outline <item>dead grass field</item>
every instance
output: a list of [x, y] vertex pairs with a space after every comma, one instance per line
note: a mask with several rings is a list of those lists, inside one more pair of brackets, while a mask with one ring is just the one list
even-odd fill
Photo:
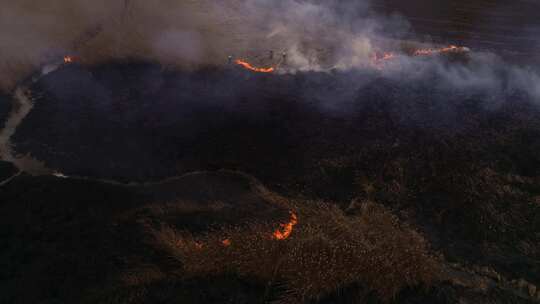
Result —
[[279, 295], [278, 303], [299, 303], [320, 299], [354, 285], [361, 286], [364, 293], [375, 293], [380, 300], [389, 301], [406, 287], [429, 286], [436, 281], [440, 270], [440, 261], [430, 251], [426, 240], [411, 228], [399, 222], [397, 218], [382, 206], [368, 201], [363, 203], [348, 215], [336, 206], [317, 202], [286, 202], [298, 217], [298, 222], [289, 238], [277, 241], [271, 234], [278, 224], [259, 222], [255, 220], [245, 227], [226, 227], [200, 235], [165, 227], [155, 232], [156, 241], [175, 259], [182, 264], [181, 274], [186, 278], [232, 275], [283, 291]]

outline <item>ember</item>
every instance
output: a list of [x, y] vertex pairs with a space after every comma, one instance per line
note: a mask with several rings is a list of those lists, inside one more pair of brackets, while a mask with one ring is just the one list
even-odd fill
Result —
[[387, 60], [393, 59], [395, 56], [395, 54], [390, 52], [389, 52], [382, 54], [382, 57], [376, 59], [384, 61]]
[[396, 58], [396, 54], [391, 52], [385, 52], [382, 54], [375, 53], [372, 57], [371, 60], [372, 67], [373, 66], [378, 69], [382, 69], [382, 65], [383, 63], [391, 60]]
[[231, 245], [231, 241], [229, 239], [225, 239], [222, 241], [222, 245], [225, 247], [229, 247]]
[[247, 69], [255, 72], [264, 73], [270, 73], [275, 71], [276, 70], [272, 67], [266, 68], [258, 68], [253, 66], [249, 63], [245, 61], [241, 60], [236, 60], [236, 64], [240, 65]]
[[[460, 47], [453, 45], [451, 45], [447, 47], [435, 48], [431, 48], [417, 49], [409, 53], [411, 57], [412, 56], [418, 57], [423, 56], [431, 56], [439, 54], [456, 53], [465, 53], [471, 51], [466, 47]], [[393, 52], [388, 52], [380, 53], [376, 52], [371, 57], [371, 65], [377, 69], [381, 70], [384, 66], [384, 63], [391, 61], [397, 58], [399, 55]]]
[[449, 45], [451, 46], [440, 48], [434, 48], [420, 49], [416, 50], [413, 54], [413, 56], [428, 56], [436, 54], [447, 53], [452, 53], [450, 52], [458, 53], [467, 52], [469, 49], [465, 47], [460, 47], [453, 45]]
[[65, 56], [63, 60], [64, 60], [64, 63], [69, 64], [67, 63], [72, 63], [74, 61], [73, 58], [74, 57], [69, 56]]
[[277, 229], [276, 230], [273, 234], [273, 237], [278, 240], [283, 240], [288, 238], [291, 234], [295, 225], [299, 222], [298, 221], [296, 214], [291, 211], [290, 216], [291, 214], [291, 218], [289, 222], [285, 224], [280, 224], [281, 228]]

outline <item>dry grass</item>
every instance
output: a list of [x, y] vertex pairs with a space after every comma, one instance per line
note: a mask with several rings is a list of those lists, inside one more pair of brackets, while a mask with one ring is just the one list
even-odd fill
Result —
[[[368, 292], [373, 292], [383, 301], [392, 300], [400, 290], [406, 287], [420, 285], [429, 286], [437, 277], [439, 270], [439, 260], [429, 253], [428, 246], [424, 238], [413, 230], [401, 224], [398, 219], [383, 207], [367, 201], [360, 206], [355, 215], [347, 215], [336, 206], [321, 203], [312, 202], [303, 204], [294, 204], [293, 209], [298, 216], [299, 221], [290, 237], [282, 241], [273, 240], [271, 233], [277, 224], [254, 223], [244, 228], [230, 227], [198, 236], [168, 227], [156, 232], [156, 240], [175, 258], [183, 264], [182, 274], [186, 277], [200, 277], [231, 274], [269, 285], [282, 287], [285, 291], [278, 300], [282, 303], [297, 303], [309, 300], [316, 300], [357, 283]], [[226, 238], [232, 243], [225, 247], [222, 242]]]
[[139, 269], [135, 269], [122, 274], [120, 279], [123, 287], [130, 287], [145, 286], [164, 279], [166, 276], [159, 268], [151, 265], [145, 265], [145, 267], [140, 267]]

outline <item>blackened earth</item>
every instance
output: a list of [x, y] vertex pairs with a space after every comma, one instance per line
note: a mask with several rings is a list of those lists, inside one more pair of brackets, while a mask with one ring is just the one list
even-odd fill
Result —
[[3, 128], [5, 122], [11, 110], [11, 96], [8, 95], [3, 93], [0, 93], [0, 128]]
[[[383, 78], [372, 72], [299, 73], [294, 75], [254, 74], [234, 67], [186, 72], [168, 70], [151, 63], [112, 63], [89, 69], [76, 65], [69, 65], [45, 77], [31, 88], [36, 104], [13, 138], [18, 153], [30, 153], [50, 167], [66, 174], [121, 181], [154, 181], [198, 170], [208, 170], [221, 177], [211, 182], [217, 189], [237, 186], [223, 186], [223, 180], [232, 181], [221, 169], [242, 171], [258, 178], [267, 186], [281, 194], [333, 201], [344, 208], [354, 199], [370, 199], [387, 206], [404, 221], [416, 226], [448, 260], [465, 265], [489, 266], [509, 279], [525, 279], [540, 286], [540, 110], [524, 92], [512, 91], [500, 94], [441, 86], [436, 78], [427, 77], [420, 81], [405, 77]], [[226, 205], [247, 204], [269, 217], [283, 216], [249, 193], [249, 186], [239, 186], [247, 192], [236, 196], [222, 190], [216, 197], [204, 197], [211, 191], [196, 181], [162, 186], [156, 191], [90, 181], [23, 176], [17, 178], [0, 191], [3, 223], [7, 223], [5, 261], [12, 255], [17, 258], [6, 277], [11, 286], [39, 286], [47, 298], [77, 301], [79, 292], [86, 288], [85, 296], [95, 300], [103, 281], [129, 265], [157, 264], [164, 268], [175, 268], [142, 241], [144, 225], [159, 225], [160, 221], [174, 220], [176, 225], [197, 231], [216, 225], [242, 222], [254, 216], [250, 211], [241, 216], [233, 212], [223, 220], [220, 213], [181, 218], [157, 218], [140, 207], [169, 201], [186, 200], [186, 193], [176, 189], [195, 189], [191, 195], [205, 202], [226, 200]], [[159, 295], [174, 293], [166, 303], [182, 300], [195, 303], [231, 301], [235, 303], [248, 303], [263, 292], [234, 278], [212, 283], [184, 283], [170, 278], [151, 287], [143, 302], [158, 301]], [[442, 285], [427, 293], [415, 290], [405, 292], [395, 301], [415, 303], [453, 303], [470, 291]], [[470, 301], [501, 303], [527, 301], [502, 292], [471, 296]], [[47, 288], [43, 282], [20, 281], [24, 273], [34, 272], [39, 280], [49, 281], [48, 268], [59, 269], [54, 280], [64, 282], [66, 288]], [[175, 294], [196, 289], [181, 284], [207, 285], [211, 299]], [[60, 258], [49, 260], [59, 252], [67, 252], [71, 264], [62, 268]], [[14, 288], [9, 299], [22, 299], [23, 291]], [[107, 269], [108, 273], [92, 273], [93, 269]], [[13, 214], [25, 215], [22, 219], [12, 218]], [[86, 259], [89, 255], [98, 257], [95, 261]], [[244, 294], [246, 301], [233, 297]], [[67, 283], [76, 279], [75, 287]]]
[[[426, 160], [427, 154], [436, 149], [439, 157], [449, 157], [451, 152], [480, 161], [484, 165], [495, 165], [506, 172], [535, 177], [540, 173], [540, 156], [536, 152], [540, 146], [540, 109], [517, 92], [511, 92], [493, 99], [488, 91], [471, 92], [452, 88], [437, 88], [437, 80], [426, 78], [418, 80], [380, 78], [367, 72], [329, 73], [302, 73], [294, 75], [268, 75], [252, 74], [235, 68], [202, 70], [192, 73], [161, 70], [160, 66], [149, 64], [110, 64], [87, 70], [75, 65], [66, 67], [45, 77], [31, 88], [37, 98], [35, 107], [17, 130], [14, 141], [18, 153], [31, 153], [50, 167], [66, 174], [134, 181], [156, 180], [200, 169], [238, 169], [275, 182], [284, 182], [292, 176], [299, 177], [320, 172], [321, 162], [352, 157], [368, 160], [369, 167], [382, 166], [386, 156], [416, 157]], [[370, 168], [362, 168], [366, 175]]]

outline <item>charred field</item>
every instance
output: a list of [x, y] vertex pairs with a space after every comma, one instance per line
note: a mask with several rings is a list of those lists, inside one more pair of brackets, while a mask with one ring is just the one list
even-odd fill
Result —
[[0, 120], [2, 123], [1, 127], [3, 127], [3, 125], [7, 118], [11, 109], [11, 103], [9, 102], [10, 96], [5, 94], [0, 94]]
[[[428, 72], [420, 78], [406, 76], [384, 77], [375, 71], [300, 72], [295, 74], [257, 74], [235, 66], [207, 68], [186, 72], [147, 62], [113, 62], [91, 67], [71, 63], [41, 78], [28, 89], [35, 105], [11, 138], [17, 155], [30, 155], [61, 175], [33, 176], [24, 172], [0, 188], [1, 246], [0, 303], [264, 303], [268, 302], [373, 303], [535, 303], [540, 277], [540, 108], [526, 93], [515, 89], [497, 92], [441, 85], [440, 74]], [[293, 233], [284, 241], [267, 238], [272, 230], [286, 229], [288, 220]], [[15, 173], [9, 165], [1, 167], [7, 176]], [[503, 83], [511, 77], [499, 71]], [[291, 221], [289, 213], [294, 212], [297, 222]]]

